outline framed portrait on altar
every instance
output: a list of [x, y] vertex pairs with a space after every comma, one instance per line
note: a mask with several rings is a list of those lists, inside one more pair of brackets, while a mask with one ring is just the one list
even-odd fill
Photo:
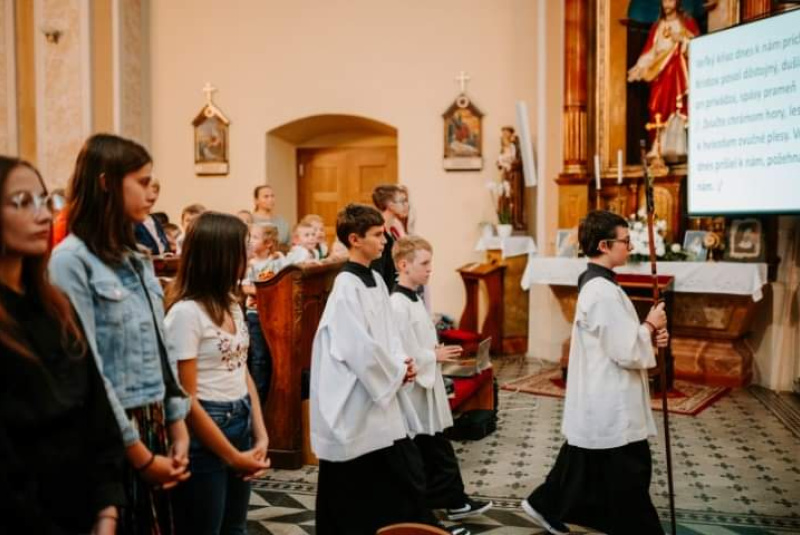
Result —
[[683, 245], [684, 252], [687, 253], [689, 261], [700, 262], [705, 262], [708, 258], [708, 251], [705, 245], [705, 238], [708, 231], [693, 230], [689, 230], [685, 233]]
[[762, 222], [758, 219], [750, 218], [746, 219], [733, 220], [730, 225], [728, 233], [728, 242], [725, 256], [727, 260], [739, 261], [760, 262], [764, 261], [765, 255], [764, 239], [762, 229]]
[[577, 229], [559, 229], [557, 232], [555, 246], [557, 257], [568, 258], [574, 258], [578, 256]]
[[208, 103], [197, 116], [192, 123], [194, 130], [194, 151], [195, 173], [199, 175], [227, 175], [229, 171], [229, 121], [213, 104]]
[[467, 95], [462, 93], [447, 110], [443, 115], [444, 131], [444, 147], [443, 168], [448, 171], [462, 171], [481, 170], [483, 166], [482, 149], [482, 120], [483, 114], [471, 101]]

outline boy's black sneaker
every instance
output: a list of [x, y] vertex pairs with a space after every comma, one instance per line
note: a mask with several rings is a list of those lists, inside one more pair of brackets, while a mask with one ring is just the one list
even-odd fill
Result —
[[521, 503], [522, 508], [528, 516], [536, 522], [536, 524], [544, 528], [549, 533], [555, 535], [568, 535], [571, 533], [569, 527], [556, 519], [547, 518], [533, 508], [526, 498]]
[[446, 511], [448, 519], [452, 521], [461, 519], [482, 514], [489, 510], [494, 504], [490, 501], [480, 501], [467, 498], [465, 503], [462, 507], [456, 508], [450, 508]]

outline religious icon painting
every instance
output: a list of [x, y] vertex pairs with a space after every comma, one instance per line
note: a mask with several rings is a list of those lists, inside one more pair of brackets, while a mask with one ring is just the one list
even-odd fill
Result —
[[579, 248], [577, 237], [577, 228], [570, 229], [558, 229], [556, 237], [556, 256], [564, 258], [573, 258], [578, 256]]
[[446, 171], [458, 171], [481, 170], [483, 166], [482, 149], [482, 120], [483, 114], [471, 101], [466, 94], [461, 93], [443, 115], [444, 125], [444, 151], [443, 166]]
[[687, 230], [684, 237], [683, 248], [687, 255], [687, 261], [703, 262], [708, 259], [708, 250], [705, 243], [707, 232], [700, 230]]
[[725, 258], [727, 260], [757, 262], [763, 262], [765, 258], [764, 243], [764, 239], [762, 231], [762, 225], [759, 219], [752, 218], [748, 219], [732, 220], [728, 234], [728, 241]]
[[215, 90], [208, 83], [204, 89], [207, 97], [207, 102], [192, 122], [194, 130], [194, 151], [195, 171], [196, 175], [227, 175], [229, 171], [229, 128], [230, 122], [212, 101], [211, 93]]

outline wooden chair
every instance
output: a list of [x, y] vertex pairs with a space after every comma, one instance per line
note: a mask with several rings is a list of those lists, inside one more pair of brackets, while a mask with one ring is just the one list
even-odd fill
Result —
[[423, 524], [411, 523], [402, 523], [384, 527], [378, 530], [376, 535], [423, 535], [427, 534], [434, 535], [449, 535], [449, 532], [437, 527]]

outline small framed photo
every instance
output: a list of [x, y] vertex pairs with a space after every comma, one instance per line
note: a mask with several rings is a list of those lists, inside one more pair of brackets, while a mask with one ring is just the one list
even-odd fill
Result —
[[752, 217], [751, 219], [732, 220], [728, 233], [727, 259], [731, 260], [756, 262], [763, 261], [765, 257], [764, 250], [764, 242], [761, 221]]
[[687, 253], [689, 261], [702, 262], [707, 260], [708, 256], [708, 251], [704, 243], [707, 232], [698, 230], [688, 230], [685, 234], [683, 246], [684, 251]]
[[556, 256], [564, 258], [573, 258], [578, 256], [577, 229], [560, 229], [557, 231], [556, 242]]

